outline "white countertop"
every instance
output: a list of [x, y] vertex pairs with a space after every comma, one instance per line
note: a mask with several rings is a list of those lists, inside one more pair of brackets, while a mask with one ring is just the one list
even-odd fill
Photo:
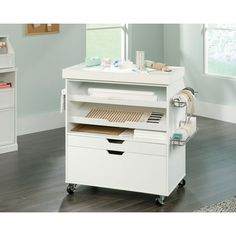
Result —
[[153, 71], [140, 71], [138, 70], [134, 71], [131, 69], [107, 68], [104, 68], [100, 66], [92, 67], [87, 67], [83, 64], [79, 64], [74, 66], [63, 69], [62, 75], [64, 79], [72, 79], [90, 82], [88, 81], [105, 82], [113, 83], [132, 84], [157, 85], [165, 86], [175, 82], [177, 80], [183, 78], [184, 74], [184, 67], [168, 67], [172, 70], [171, 72]]

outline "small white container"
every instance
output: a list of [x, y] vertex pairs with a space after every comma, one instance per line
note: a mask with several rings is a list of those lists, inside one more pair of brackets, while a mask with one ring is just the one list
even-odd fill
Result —
[[6, 48], [1, 48], [0, 55], [0, 69], [9, 68], [15, 67], [15, 56], [14, 51], [9, 40], [7, 36], [0, 36], [0, 42], [2, 42], [6, 43]]
[[136, 64], [138, 69], [140, 70], [144, 70], [144, 51], [136, 51]]

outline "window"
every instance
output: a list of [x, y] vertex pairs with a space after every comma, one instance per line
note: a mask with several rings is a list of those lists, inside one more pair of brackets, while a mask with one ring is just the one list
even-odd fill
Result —
[[116, 24], [104, 25], [106, 24], [89, 24], [85, 27], [87, 27], [86, 38], [86, 56], [89, 57], [97, 56], [103, 58], [110, 58], [114, 60], [117, 59], [126, 59], [127, 47], [127, 29], [126, 25]]
[[205, 35], [205, 73], [210, 74], [229, 77], [236, 77], [236, 25], [232, 24], [210, 24], [205, 26], [205, 31], [204, 29]]

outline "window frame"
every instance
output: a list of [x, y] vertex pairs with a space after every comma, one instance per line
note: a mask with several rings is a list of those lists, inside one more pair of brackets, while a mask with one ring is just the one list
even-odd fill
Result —
[[236, 31], [236, 26], [235, 28], [217, 27], [211, 27], [207, 26], [210, 24], [203, 24], [203, 55], [204, 59], [203, 66], [203, 71], [204, 75], [208, 76], [209, 77], [213, 77], [223, 79], [235, 80], [236, 78], [236, 74], [235, 76], [225, 75], [210, 73], [208, 71], [208, 60], [207, 41], [208, 41], [207, 34], [207, 30], [211, 29], [212, 30], [223, 30], [232, 31]]
[[99, 30], [116, 29], [120, 29], [122, 30], [121, 39], [121, 60], [127, 60], [128, 58], [128, 24], [122, 24], [115, 26], [107, 26], [95, 27], [91, 27], [87, 28], [87, 23], [86, 25], [86, 32], [88, 31], [95, 30]]

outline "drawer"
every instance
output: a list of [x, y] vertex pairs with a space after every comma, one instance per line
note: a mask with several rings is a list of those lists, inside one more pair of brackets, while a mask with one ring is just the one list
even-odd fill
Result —
[[14, 142], [15, 122], [14, 124], [14, 110], [8, 109], [4, 110], [0, 110], [0, 146], [11, 144], [15, 143]]
[[66, 179], [67, 183], [75, 183], [79, 184], [104, 187], [133, 191], [156, 194], [166, 194], [166, 158], [162, 157], [142, 154], [128, 153], [129, 152], [120, 153], [108, 152], [107, 150], [103, 150], [77, 147], [68, 147], [66, 161]]
[[94, 148], [106, 150], [108, 149], [120, 151], [124, 151], [132, 153], [139, 153], [144, 154], [157, 155], [166, 156], [167, 152], [167, 148], [165, 144], [152, 143], [148, 143], [137, 141], [131, 141], [119, 139], [111, 139], [92, 137], [76, 135], [69, 135], [67, 136], [68, 140], [68, 145], [71, 146]]
[[2, 69], [8, 68], [16, 66], [15, 65], [14, 55], [9, 53], [7, 54], [1, 54], [0, 57], [0, 69], [4, 68]]
[[12, 88], [7, 89], [9, 88], [5, 89], [0, 89], [0, 109], [11, 108], [15, 107], [14, 106], [14, 89]]

